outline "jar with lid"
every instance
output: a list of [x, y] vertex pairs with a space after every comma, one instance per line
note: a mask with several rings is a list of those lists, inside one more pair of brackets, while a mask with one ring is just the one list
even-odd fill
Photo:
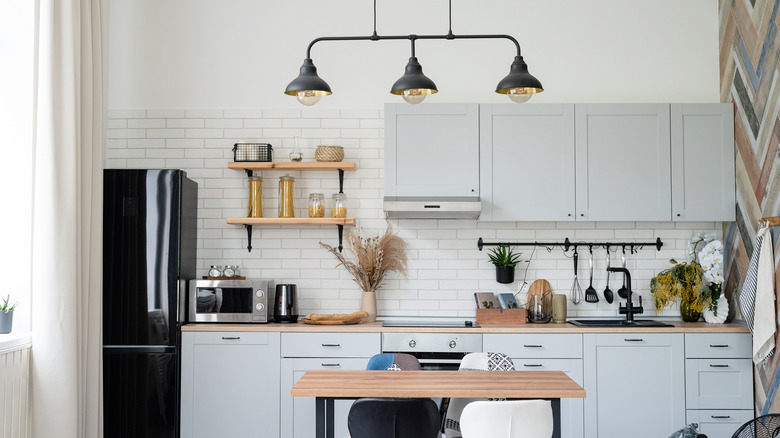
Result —
[[215, 265], [211, 265], [207, 275], [210, 277], [220, 277], [223, 275], [223, 271], [222, 266]]
[[249, 194], [248, 213], [248, 217], [253, 218], [258, 218], [262, 217], [262, 178], [258, 176], [249, 178]]
[[294, 184], [294, 177], [287, 175], [280, 177], [279, 190], [279, 218], [294, 218], [293, 192]]
[[332, 195], [333, 204], [332, 211], [332, 217], [337, 218], [347, 218], [347, 199], [345, 193], [336, 193]]
[[224, 267], [223, 275], [226, 277], [237, 277], [239, 274], [239, 267], [236, 265], [228, 265]]
[[311, 193], [309, 196], [309, 203], [308, 212], [310, 218], [320, 218], [324, 217], [325, 211], [324, 201], [324, 197], [323, 193]]

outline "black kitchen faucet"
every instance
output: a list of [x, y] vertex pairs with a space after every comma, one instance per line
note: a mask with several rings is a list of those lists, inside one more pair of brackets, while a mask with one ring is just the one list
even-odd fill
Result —
[[626, 314], [626, 322], [631, 323], [635, 322], [633, 318], [634, 314], [641, 314], [644, 310], [642, 304], [642, 296], [639, 297], [639, 306], [634, 306], [632, 302], [631, 277], [629, 270], [623, 267], [609, 267], [606, 271], [613, 272], [621, 272], [626, 276], [627, 290], [627, 300], [626, 305], [620, 304], [619, 311], [620, 314]]

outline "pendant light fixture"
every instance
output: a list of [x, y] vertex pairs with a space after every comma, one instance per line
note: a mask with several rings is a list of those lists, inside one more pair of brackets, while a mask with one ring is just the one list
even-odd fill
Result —
[[430, 94], [438, 93], [438, 90], [434, 82], [423, 74], [421, 65], [415, 55], [415, 40], [443, 39], [447, 40], [464, 39], [507, 39], [514, 43], [517, 53], [510, 67], [510, 73], [499, 82], [496, 88], [497, 93], [506, 95], [514, 102], [520, 103], [528, 101], [533, 95], [543, 91], [542, 83], [528, 72], [528, 67], [521, 55], [519, 43], [513, 36], [502, 34], [458, 35], [452, 33], [451, 0], [449, 0], [449, 32], [445, 35], [405, 35], [379, 36], [376, 31], [376, 0], [374, 0], [374, 30], [371, 36], [350, 36], [320, 37], [313, 40], [308, 46], [305, 59], [298, 77], [288, 84], [284, 94], [296, 96], [301, 103], [308, 106], [316, 104], [321, 97], [332, 94], [330, 87], [324, 80], [317, 75], [317, 70], [311, 58], [311, 50], [314, 44], [320, 41], [393, 40], [411, 40], [411, 56], [406, 66], [403, 76], [394, 83], [391, 89], [392, 94], [402, 96], [405, 101], [412, 104], [420, 103]]

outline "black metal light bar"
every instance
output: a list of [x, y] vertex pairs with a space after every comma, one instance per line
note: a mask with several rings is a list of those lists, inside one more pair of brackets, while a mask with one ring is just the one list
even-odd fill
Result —
[[656, 250], [660, 252], [663, 243], [659, 237], [655, 242], [571, 242], [568, 237], [562, 242], [486, 242], [480, 237], [477, 243], [478, 248], [481, 252], [484, 246], [532, 246], [553, 247], [558, 246], [564, 248], [564, 252], [568, 251], [572, 246], [576, 248], [580, 246], [595, 247], [616, 247], [620, 246], [627, 247], [631, 247], [632, 253], [636, 247], [655, 246]]

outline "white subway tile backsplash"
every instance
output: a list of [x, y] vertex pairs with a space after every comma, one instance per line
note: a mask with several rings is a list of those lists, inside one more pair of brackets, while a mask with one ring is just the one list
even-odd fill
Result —
[[[253, 228], [252, 251], [247, 253], [247, 231], [241, 226], [228, 225], [225, 218], [246, 216], [248, 187], [245, 172], [227, 169], [233, 143], [243, 140], [273, 143], [276, 160], [285, 161], [296, 136], [300, 136], [306, 161], [312, 159], [317, 144], [337, 144], [345, 147], [345, 161], [355, 161], [358, 169], [345, 173], [344, 190], [348, 198], [349, 213], [368, 236], [380, 233], [387, 224], [382, 210], [384, 153], [382, 110], [339, 109], [186, 109], [108, 110], [105, 166], [112, 168], [183, 168], [199, 185], [198, 275], [203, 275], [210, 264], [239, 264], [242, 275], [299, 284], [301, 312], [354, 312], [360, 305], [360, 291], [344, 268], [337, 266], [338, 260], [319, 245], [319, 241], [335, 246], [339, 243], [336, 226], [257, 226]], [[661, 252], [649, 247], [627, 256], [627, 267], [632, 270], [633, 288], [645, 301], [645, 316], [654, 316], [648, 282], [658, 271], [670, 267], [669, 258], [685, 260], [688, 241], [694, 231], [721, 231], [721, 223], [625, 222], [493, 222], [466, 220], [392, 220], [388, 223], [408, 242], [408, 276], [389, 275], [377, 294], [380, 315], [474, 316], [473, 291], [512, 292], [522, 301], [530, 282], [540, 277], [549, 280], [554, 292], [569, 294], [574, 276], [571, 251], [564, 255], [561, 248], [516, 247], [523, 261], [517, 266], [514, 284], [504, 285], [495, 282], [495, 271], [487, 257], [488, 247], [479, 252], [476, 243], [479, 236], [489, 242], [512, 241], [526, 242], [602, 240], [653, 241], [659, 236], [665, 243]], [[323, 192], [328, 202], [339, 186], [336, 171], [294, 172], [296, 215], [306, 217], [308, 193]], [[285, 172], [259, 172], [264, 179], [264, 214], [269, 217], [276, 215], [278, 179]], [[618, 300], [610, 305], [603, 300], [598, 303], [569, 304], [570, 316], [617, 315]], [[606, 256], [604, 248], [594, 248], [594, 286], [601, 295], [606, 283]], [[580, 248], [579, 277], [582, 288], [587, 288], [587, 251]], [[621, 286], [621, 276], [611, 276], [610, 286], [614, 291]], [[620, 248], [612, 248], [612, 265], [620, 263]], [[675, 315], [677, 310], [671, 308], [666, 315]], [[356, 228], [345, 226], [345, 233]]]

